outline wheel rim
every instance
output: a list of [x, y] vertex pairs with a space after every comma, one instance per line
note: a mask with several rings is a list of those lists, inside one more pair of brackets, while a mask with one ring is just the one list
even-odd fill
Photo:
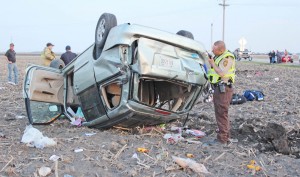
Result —
[[102, 19], [100, 22], [100, 23], [97, 30], [97, 40], [100, 42], [103, 38], [105, 31], [105, 19]]

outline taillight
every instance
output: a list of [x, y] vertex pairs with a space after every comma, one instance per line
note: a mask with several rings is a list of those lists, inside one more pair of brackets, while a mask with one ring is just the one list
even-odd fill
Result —
[[155, 112], [159, 113], [163, 115], [170, 115], [171, 113], [167, 111], [164, 111], [159, 109], [155, 109]]

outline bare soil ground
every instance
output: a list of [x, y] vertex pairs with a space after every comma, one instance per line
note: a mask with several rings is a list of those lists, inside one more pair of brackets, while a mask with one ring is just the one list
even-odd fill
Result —
[[[75, 177], [144, 176], [253, 176], [300, 176], [300, 162], [299, 158], [300, 140], [300, 100], [298, 95], [300, 68], [240, 62], [237, 63], [237, 80], [235, 86], [235, 92], [240, 94], [247, 89], [263, 90], [266, 99], [260, 102], [256, 101], [245, 103], [241, 105], [231, 105], [230, 110], [231, 127], [232, 138], [237, 139], [238, 142], [225, 147], [208, 145], [204, 142], [215, 138], [216, 125], [212, 103], [203, 103], [201, 99], [190, 113], [189, 126], [206, 132], [207, 136], [198, 140], [199, 144], [180, 142], [176, 144], [169, 144], [163, 138], [164, 132], [157, 128], [150, 131], [111, 129], [103, 131], [84, 127], [72, 127], [66, 119], [59, 120], [50, 125], [44, 126], [36, 126], [44, 135], [55, 139], [58, 144], [53, 147], [47, 147], [43, 149], [32, 148], [20, 143], [25, 128], [28, 124], [22, 92], [22, 82], [27, 63], [39, 63], [39, 56], [18, 56], [18, 64], [20, 75], [20, 83], [17, 87], [7, 84], [7, 69], [4, 58], [0, 57], [1, 62], [0, 71], [0, 113], [0, 176], [37, 176], [37, 170], [43, 166], [51, 167], [52, 173], [48, 176], [55, 176], [55, 166], [53, 161], [48, 159], [53, 155], [61, 156], [57, 168], [58, 176], [70, 175]], [[192, 153], [195, 161], [204, 165], [211, 174], [202, 174], [196, 173], [190, 169], [182, 169], [172, 161], [172, 156], [186, 158], [186, 153]], [[263, 170], [256, 172], [247, 168], [250, 160], [255, 160]], [[149, 150], [148, 154], [136, 152], [138, 147], [143, 147]], [[131, 157], [135, 152], [140, 160]], [[83, 152], [73, 152], [78, 148], [82, 148]], [[86, 136], [85, 133], [97, 133], [92, 136]], [[174, 125], [181, 125], [177, 121]], [[172, 125], [166, 125], [167, 129]]]

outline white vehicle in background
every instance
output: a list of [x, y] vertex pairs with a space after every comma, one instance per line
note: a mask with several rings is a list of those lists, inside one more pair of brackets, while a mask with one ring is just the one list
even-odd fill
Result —
[[246, 60], [252, 61], [251, 51], [247, 50], [249, 49], [244, 49], [243, 51], [239, 50], [241, 49], [239, 48], [235, 50], [234, 53], [236, 60], [239, 61], [243, 58]]

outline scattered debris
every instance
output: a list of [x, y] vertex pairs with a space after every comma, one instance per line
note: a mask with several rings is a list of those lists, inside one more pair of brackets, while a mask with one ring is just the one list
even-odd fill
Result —
[[77, 153], [79, 152], [83, 152], [83, 149], [75, 149], [74, 152]]
[[14, 160], [14, 157], [11, 156], [11, 158], [6, 164], [0, 171], [0, 173]]
[[37, 129], [33, 127], [31, 126], [33, 125], [28, 125], [25, 130], [21, 142], [26, 144], [27, 146], [31, 147], [35, 147], [41, 149], [43, 149], [45, 147], [53, 146], [57, 144], [54, 140], [45, 136]]
[[195, 161], [191, 159], [187, 159], [174, 156], [172, 156], [173, 161], [177, 163], [180, 167], [185, 168], [189, 168], [193, 170], [194, 172], [199, 173], [209, 174], [210, 173], [203, 164], [200, 164]]
[[167, 143], [174, 144], [184, 139], [181, 135], [182, 134], [166, 134], [162, 137], [167, 140]]
[[20, 116], [16, 115], [16, 119], [22, 119], [26, 117], [24, 116]]
[[238, 143], [238, 139], [230, 139], [228, 140], [232, 143]]
[[72, 175], [66, 174], [62, 177], [74, 177]]
[[185, 155], [189, 158], [194, 158], [196, 156], [192, 155], [194, 154], [188, 153]]
[[279, 78], [274, 78], [274, 79], [277, 83], [279, 80]]
[[38, 173], [40, 176], [44, 177], [50, 174], [51, 172], [51, 168], [43, 166], [44, 167], [39, 168]]
[[75, 120], [70, 122], [71, 124], [77, 126], [81, 126], [83, 121], [85, 121], [81, 118], [75, 118]]
[[148, 153], [150, 151], [148, 149], [144, 148], [137, 148], [137, 151], [143, 153]]
[[0, 138], [6, 138], [6, 135], [2, 133], [0, 133]]
[[260, 166], [256, 165], [256, 161], [255, 160], [251, 160], [249, 164], [248, 163], [247, 168], [253, 170], [257, 172], [257, 171], [261, 171], [262, 169]]
[[207, 135], [203, 132], [199, 130], [192, 129], [188, 129], [184, 131], [186, 132], [184, 133], [190, 134], [198, 138], [201, 138]]
[[56, 155], [53, 155], [48, 159], [52, 161], [56, 161], [62, 158], [60, 158], [60, 157]]
[[85, 133], [85, 136], [89, 136], [87, 137], [92, 136], [98, 133]]

